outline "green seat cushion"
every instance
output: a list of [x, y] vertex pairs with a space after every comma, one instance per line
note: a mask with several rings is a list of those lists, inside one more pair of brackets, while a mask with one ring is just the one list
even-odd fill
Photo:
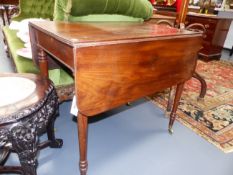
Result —
[[49, 77], [53, 82], [56, 87], [59, 86], [69, 85], [74, 83], [74, 81], [73, 77], [70, 76], [67, 72], [62, 69], [51, 69], [53, 70], [49, 70]]
[[123, 15], [137, 18], [148, 19], [152, 16], [153, 12], [153, 8], [151, 4], [148, 0], [95, 0], [55, 0], [54, 13], [54, 20], [69, 21], [70, 16], [75, 17], [97, 14], [112, 14]]
[[[31, 59], [25, 58], [16, 54], [16, 51], [19, 49], [24, 47], [24, 45], [22, 41], [16, 36], [17, 30], [10, 30], [8, 26], [4, 26], [6, 27], [3, 27], [3, 31], [8, 44], [9, 50], [12, 56], [12, 58], [16, 67], [17, 72], [20, 73], [33, 73], [37, 74], [39, 73], [39, 69], [36, 67]], [[52, 69], [54, 70], [49, 70], [49, 78], [52, 80], [55, 85], [55, 86], [59, 86], [73, 84], [74, 82], [73, 78], [66, 72], [64, 70], [60, 69]]]
[[25, 58], [16, 54], [17, 50], [24, 47], [24, 45], [22, 41], [16, 36], [17, 30], [12, 30], [7, 26], [3, 28], [3, 31], [7, 40], [8, 45], [10, 53], [11, 53], [12, 57], [13, 60], [16, 67], [16, 71], [20, 73], [39, 73], [39, 71], [35, 65], [33, 64], [32, 60]]

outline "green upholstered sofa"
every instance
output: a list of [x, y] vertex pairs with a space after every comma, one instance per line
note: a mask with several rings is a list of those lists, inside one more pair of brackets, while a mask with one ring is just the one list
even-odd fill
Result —
[[[68, 21], [74, 22], [81, 21], [121, 21], [140, 22], [151, 17], [153, 12], [153, 8], [150, 3], [146, 0], [84, 0], [35, 0], [20, 0], [19, 6], [20, 10], [19, 14], [11, 20], [20, 21], [24, 19], [31, 18], [41, 18], [53, 20]], [[24, 47], [23, 42], [16, 36], [17, 30], [12, 30], [7, 26], [3, 28], [3, 32], [5, 37], [5, 42], [8, 47], [9, 54], [13, 61], [17, 72], [22, 73], [39, 73], [39, 69], [34, 64], [32, 60], [23, 57], [16, 54], [17, 50]], [[54, 69], [49, 69], [49, 77], [54, 83], [57, 89], [58, 94], [61, 100], [65, 100], [70, 99], [73, 95], [73, 77], [62, 68], [58, 68]]]

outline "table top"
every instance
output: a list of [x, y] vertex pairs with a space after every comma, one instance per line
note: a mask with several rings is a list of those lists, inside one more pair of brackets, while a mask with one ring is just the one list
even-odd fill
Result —
[[[16, 103], [25, 99], [29, 96], [34, 92], [36, 88], [36, 84], [32, 80], [22, 77], [11, 77], [5, 76], [7, 77], [0, 77], [0, 85], [1, 83], [0, 90], [0, 108], [12, 104]], [[15, 88], [16, 87], [18, 88]]]
[[[48, 88], [46, 84], [45, 85], [46, 81], [44, 80], [39, 76], [32, 74], [25, 74], [5, 73], [1, 73], [0, 76], [0, 86], [1, 84], [0, 91], [0, 123], [5, 119], [3, 118], [8, 118], [9, 116], [19, 112], [21, 110], [26, 109], [26, 108], [34, 105], [43, 99], [45, 96], [46, 91]], [[3, 100], [5, 99], [6, 101]]]
[[33, 58], [35, 62], [39, 60], [42, 72], [46, 75], [48, 70], [46, 64], [40, 60], [47, 58], [46, 53], [52, 55], [58, 61], [72, 70], [75, 77], [76, 92], [78, 101], [77, 105], [82, 114], [88, 116], [92, 116], [126, 103], [161, 90], [186, 80], [190, 78], [194, 70], [197, 52], [201, 46], [202, 34], [198, 32], [194, 32], [185, 30], [182, 31], [170, 26], [145, 23], [118, 23], [77, 23], [55, 22], [45, 21], [47, 22], [33, 22], [29, 23], [30, 33], [32, 48], [36, 53], [40, 47], [40, 54], [34, 54]]
[[32, 26], [38, 30], [48, 34], [53, 37], [67, 44], [75, 47], [79, 47], [93, 45], [97, 46], [98, 45], [103, 45], [103, 43], [107, 44], [107, 43], [111, 44], [116, 43], [123, 43], [131, 41], [144, 40], [149, 40], [168, 39], [176, 37], [195, 37], [201, 33], [190, 31], [184, 30], [182, 31], [178, 29], [169, 26], [146, 23], [126, 22], [120, 22], [106, 23], [102, 22], [94, 23], [95, 22], [87, 23], [71, 23], [65, 22], [43, 21], [41, 22], [35, 21], [28, 23]]

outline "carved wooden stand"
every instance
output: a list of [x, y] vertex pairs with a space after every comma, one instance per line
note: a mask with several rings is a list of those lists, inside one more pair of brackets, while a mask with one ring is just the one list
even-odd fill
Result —
[[[54, 122], [58, 112], [58, 100], [56, 92], [54, 88], [48, 80], [43, 80], [48, 82], [47, 90], [46, 90], [44, 98], [35, 104], [21, 110], [11, 115], [7, 116], [0, 117], [0, 144], [1, 148], [0, 173], [7, 173], [11, 172], [16, 173], [22, 173], [25, 175], [36, 175], [37, 159], [37, 151], [48, 146], [52, 148], [58, 148], [62, 147], [63, 143], [61, 139], [56, 139], [54, 133]], [[4, 166], [6, 160], [8, 156], [11, 151], [18, 154], [21, 166]], [[38, 136], [47, 131], [48, 140], [38, 144]]]

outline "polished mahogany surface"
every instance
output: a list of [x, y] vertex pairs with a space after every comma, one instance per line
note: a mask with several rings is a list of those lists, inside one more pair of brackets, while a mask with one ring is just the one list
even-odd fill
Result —
[[3, 4], [12, 5], [18, 5], [19, 4], [19, 0], [0, 0], [0, 4], [3, 5]]
[[30, 24], [32, 28], [36, 29], [36, 43], [32, 36], [32, 43], [36, 44], [56, 57], [74, 72], [76, 80], [78, 101], [78, 107], [81, 112], [87, 116], [91, 116], [136, 99], [162, 89], [186, 80], [190, 78], [193, 72], [196, 61], [196, 52], [200, 48], [201, 34], [188, 31], [181, 31], [177, 29], [163, 25], [136, 23], [73, 23], [51, 22], [34, 22]]
[[95, 42], [95, 45], [100, 45], [104, 42], [106, 44], [113, 44], [106, 42], [113, 41], [116, 43], [128, 41], [126, 40], [141, 39], [145, 40], [152, 39], [158, 39], [161, 37], [190, 37], [194, 36], [198, 34], [187, 30], [181, 31], [178, 29], [164, 25], [160, 25], [147, 23], [132, 23], [128, 22], [121, 23], [117, 22], [113, 23], [75, 23], [55, 22], [48, 21], [44, 22], [33, 22], [32, 25], [39, 30], [43, 31], [50, 34], [53, 37], [70, 45], [75, 46], [91, 45]]
[[201, 47], [202, 37], [200, 33], [177, 29], [163, 25], [158, 25], [151, 23], [76, 23], [54, 22], [45, 21], [47, 22], [33, 22], [29, 24], [30, 34], [34, 61], [39, 64], [42, 76], [48, 77], [48, 66], [49, 68], [47, 53], [55, 59], [67, 67], [73, 72], [75, 79], [75, 92], [77, 100], [78, 114], [78, 123], [77, 123], [79, 139], [80, 159], [79, 165], [81, 175], [86, 175], [87, 171], [87, 140], [88, 118], [100, 113], [134, 100], [172, 86], [177, 85], [176, 95], [170, 117], [169, 127], [170, 131], [176, 116], [176, 112], [183, 87], [185, 81], [192, 77], [195, 69], [197, 53]]

